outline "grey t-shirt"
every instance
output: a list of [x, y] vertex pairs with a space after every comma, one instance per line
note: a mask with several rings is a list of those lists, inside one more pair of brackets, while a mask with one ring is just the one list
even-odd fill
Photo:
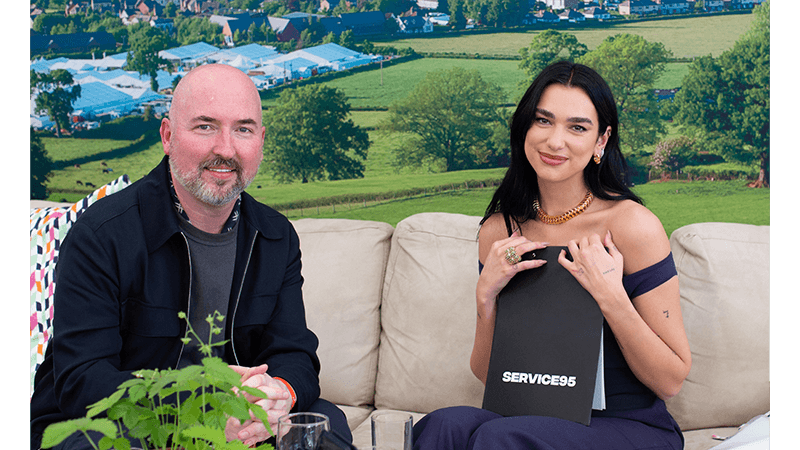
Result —
[[[217, 311], [226, 316], [227, 314], [235, 263], [238, 221], [231, 231], [218, 234], [207, 233], [198, 229], [181, 217], [179, 226], [188, 240], [191, 265], [191, 287], [189, 307], [187, 315], [190, 323], [195, 332], [204, 343], [213, 342], [222, 342], [225, 338], [225, 321], [214, 321], [215, 326], [223, 329], [220, 334], [209, 336], [210, 325], [207, 321], [208, 316]], [[191, 336], [193, 341], [185, 347], [178, 367], [194, 364], [199, 364], [205, 355], [201, 354], [195, 337]], [[213, 356], [223, 357], [224, 346], [213, 347]]]

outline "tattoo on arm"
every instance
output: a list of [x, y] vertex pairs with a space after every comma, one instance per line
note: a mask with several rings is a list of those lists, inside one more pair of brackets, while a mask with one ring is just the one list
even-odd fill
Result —
[[665, 318], [669, 318], [669, 310], [666, 310], [662, 311], [665, 316]]

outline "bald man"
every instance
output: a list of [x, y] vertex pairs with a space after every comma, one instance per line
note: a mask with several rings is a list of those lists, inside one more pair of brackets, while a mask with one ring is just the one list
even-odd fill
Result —
[[[54, 335], [46, 350], [45, 359], [35, 377], [35, 390], [31, 402], [31, 449], [38, 449], [44, 429], [51, 423], [85, 416], [88, 406], [111, 394], [137, 370], [179, 368], [201, 362], [197, 342], [183, 343], [186, 327], [177, 314], [184, 311], [197, 336], [210, 336], [206, 317], [218, 310], [226, 318], [214, 342], [228, 342], [213, 349], [241, 375], [244, 383], [267, 392], [268, 398], [257, 402], [268, 414], [273, 431], [279, 417], [289, 412], [310, 411], [329, 415], [333, 429], [351, 441], [344, 414], [331, 403], [319, 398], [317, 338], [306, 326], [302, 294], [301, 260], [297, 234], [286, 218], [243, 192], [256, 175], [263, 157], [264, 129], [258, 90], [241, 70], [225, 65], [205, 65], [192, 70], [176, 87], [168, 117], [162, 120], [160, 132], [165, 155], [160, 164], [145, 177], [115, 195], [99, 200], [73, 225], [60, 250], [55, 297]], [[261, 422], [229, 420], [225, 435], [251, 446], [270, 437]], [[93, 447], [78, 433], [65, 440], [57, 449], [88, 449]]]

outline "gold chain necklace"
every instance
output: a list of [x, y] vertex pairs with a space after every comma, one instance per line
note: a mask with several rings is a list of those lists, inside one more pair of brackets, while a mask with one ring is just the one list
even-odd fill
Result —
[[556, 224], [561, 224], [575, 217], [585, 211], [593, 201], [593, 194], [589, 191], [579, 205], [560, 215], [554, 216], [547, 215], [542, 209], [539, 204], [538, 199], [535, 199], [533, 203], [533, 208], [535, 209], [538, 219], [542, 222], [549, 225]]

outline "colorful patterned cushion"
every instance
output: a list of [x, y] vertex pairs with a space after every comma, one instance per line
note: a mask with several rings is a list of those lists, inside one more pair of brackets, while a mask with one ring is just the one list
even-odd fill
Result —
[[33, 383], [35, 372], [43, 361], [46, 347], [53, 334], [52, 323], [53, 314], [54, 270], [61, 242], [72, 225], [89, 206], [99, 199], [116, 192], [128, 186], [130, 182], [127, 174], [122, 176], [106, 185], [99, 188], [90, 195], [70, 206], [56, 206], [30, 209], [30, 329], [31, 347], [30, 358], [31, 396], [33, 392]]

